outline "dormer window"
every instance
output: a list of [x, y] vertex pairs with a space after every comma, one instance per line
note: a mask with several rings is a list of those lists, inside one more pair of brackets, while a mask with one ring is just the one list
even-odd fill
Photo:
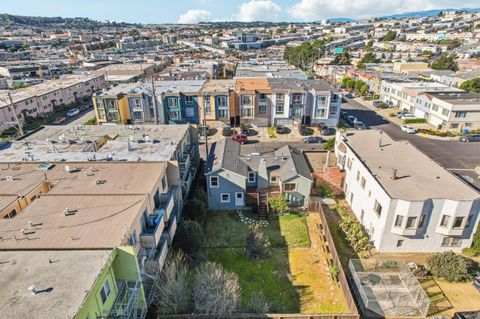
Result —
[[250, 183], [254, 183], [256, 180], [256, 173], [254, 172], [248, 172], [248, 182]]

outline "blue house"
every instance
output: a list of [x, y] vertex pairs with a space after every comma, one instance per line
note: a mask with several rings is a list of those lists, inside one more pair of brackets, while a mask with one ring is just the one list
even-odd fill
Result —
[[209, 208], [215, 210], [250, 209], [258, 210], [259, 214], [264, 214], [268, 213], [267, 202], [269, 196], [283, 195], [291, 207], [303, 207], [308, 205], [313, 180], [309, 166], [302, 152], [290, 146], [285, 146], [272, 153], [260, 155], [241, 155], [240, 150], [240, 144], [230, 139], [224, 139], [212, 144], [205, 170]]
[[202, 88], [205, 82], [204, 80], [186, 80], [184, 81], [161, 81], [155, 82], [155, 94], [157, 95], [157, 99], [162, 106], [166, 123], [171, 124], [199, 124], [199, 105], [202, 100]]

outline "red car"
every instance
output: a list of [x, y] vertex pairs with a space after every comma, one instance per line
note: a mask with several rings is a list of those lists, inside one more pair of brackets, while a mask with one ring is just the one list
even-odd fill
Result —
[[248, 140], [248, 138], [246, 134], [234, 134], [231, 138], [232, 140], [242, 144], [245, 144]]

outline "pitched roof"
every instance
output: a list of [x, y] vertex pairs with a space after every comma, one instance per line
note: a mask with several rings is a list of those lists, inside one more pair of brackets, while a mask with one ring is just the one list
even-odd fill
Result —
[[222, 139], [212, 145], [207, 163], [206, 173], [222, 169], [227, 170], [233, 172], [242, 176], [246, 176], [248, 171], [248, 167], [240, 158], [240, 144], [230, 139]]
[[280, 175], [284, 181], [297, 176], [295, 175], [299, 175], [309, 180], [312, 180], [312, 176], [307, 162], [302, 152], [288, 145], [287, 145], [274, 152], [278, 156], [286, 155], [287, 159], [284, 165], [282, 165], [279, 171]]

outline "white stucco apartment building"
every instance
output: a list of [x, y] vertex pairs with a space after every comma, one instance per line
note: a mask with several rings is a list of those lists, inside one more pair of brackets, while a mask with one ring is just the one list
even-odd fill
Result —
[[367, 130], [337, 133], [335, 150], [338, 160], [338, 164], [346, 173], [344, 187], [345, 196], [354, 213], [367, 232], [376, 249], [380, 252], [439, 252], [452, 250], [458, 252], [471, 245], [473, 235], [477, 227], [480, 208], [480, 194], [465, 184], [406, 141], [395, 141], [380, 130]]

